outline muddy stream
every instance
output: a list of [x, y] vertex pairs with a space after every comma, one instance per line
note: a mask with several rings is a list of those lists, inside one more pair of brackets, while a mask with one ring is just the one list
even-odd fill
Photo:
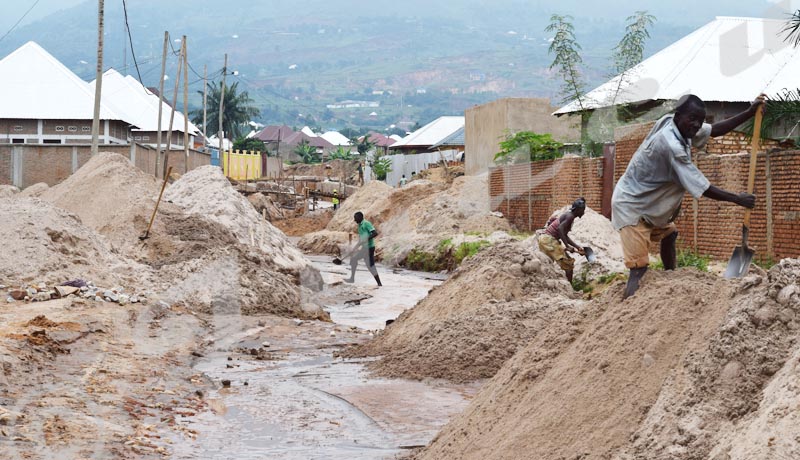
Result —
[[194, 364], [194, 373], [202, 373], [215, 387], [205, 397], [213, 411], [202, 412], [188, 422], [188, 427], [198, 433], [194, 441], [175, 438], [171, 457], [179, 459], [384, 459], [401, 457], [413, 448], [426, 445], [453, 414], [461, 412], [479, 385], [456, 385], [445, 382], [420, 382], [369, 377], [362, 362], [333, 357], [336, 351], [347, 345], [369, 339], [372, 333], [425, 296], [429, 290], [443, 281], [444, 276], [378, 267], [384, 286], [378, 289], [369, 273], [360, 266], [354, 286], [340, 283], [349, 273], [349, 267], [333, 265], [328, 257], [310, 257], [320, 270], [326, 283], [323, 302], [334, 323], [311, 322], [271, 317], [267, 319], [251, 317], [217, 316], [213, 318], [213, 332], [202, 355]]

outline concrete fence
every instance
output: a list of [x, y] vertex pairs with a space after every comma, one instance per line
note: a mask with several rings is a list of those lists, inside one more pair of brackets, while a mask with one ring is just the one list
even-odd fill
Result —
[[[42, 182], [52, 186], [64, 180], [89, 161], [91, 154], [91, 146], [82, 144], [78, 145], [36, 145], [28, 144], [12, 145], [0, 145], [0, 184], [13, 185], [22, 189], [34, 184]], [[154, 174], [156, 166], [156, 154], [155, 149], [139, 144], [129, 145], [101, 145], [101, 151], [118, 153], [129, 158], [133, 164], [149, 174]], [[210, 163], [210, 155], [190, 149], [188, 164], [183, 150], [172, 150], [169, 155], [169, 164], [173, 166], [173, 170], [180, 173]]]

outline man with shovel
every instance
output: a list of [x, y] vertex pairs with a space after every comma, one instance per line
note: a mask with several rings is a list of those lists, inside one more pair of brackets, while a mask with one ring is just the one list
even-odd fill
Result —
[[[567, 279], [572, 283], [574, 266], [574, 259], [566, 254], [566, 251], [572, 252], [576, 252], [582, 255], [586, 254], [583, 248], [577, 245], [568, 235], [571, 230], [575, 218], [579, 218], [584, 215], [586, 206], [585, 200], [582, 196], [574, 201], [569, 211], [551, 219], [544, 230], [537, 238], [540, 250], [547, 255], [562, 268], [565, 272]], [[560, 245], [563, 241], [564, 246]]]
[[755, 206], [755, 196], [748, 193], [732, 193], [713, 186], [691, 160], [691, 147], [701, 148], [710, 138], [724, 135], [752, 117], [764, 103], [764, 95], [760, 95], [746, 111], [727, 119], [713, 124], [704, 123], [706, 113], [704, 101], [694, 95], [686, 95], [679, 100], [674, 114], [669, 114], [659, 119], [633, 156], [625, 172], [616, 185], [612, 199], [612, 224], [620, 233], [626, 266], [631, 270], [623, 298], [633, 295], [638, 289], [640, 280], [647, 271], [649, 260], [649, 242], [660, 242], [661, 259], [666, 270], [675, 269], [677, 264], [676, 242], [678, 234], [674, 221], [678, 215], [684, 194], [688, 192], [695, 198], [705, 196], [715, 200], [731, 202], [749, 209]]
[[354, 220], [358, 226], [358, 231], [359, 241], [353, 249], [349, 252], [350, 258], [351, 274], [350, 278], [343, 280], [348, 283], [353, 283], [355, 280], [355, 275], [359, 259], [363, 259], [368, 270], [374, 277], [378, 286], [382, 286], [382, 284], [376, 268], [374, 259], [375, 251], [375, 244], [374, 240], [378, 232], [370, 222], [364, 219], [363, 213], [359, 211], [354, 214]]

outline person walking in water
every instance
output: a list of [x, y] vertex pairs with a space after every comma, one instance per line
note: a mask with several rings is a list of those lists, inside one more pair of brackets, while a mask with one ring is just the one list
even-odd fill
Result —
[[350, 278], [343, 280], [352, 284], [355, 280], [355, 275], [359, 260], [363, 259], [369, 271], [373, 276], [378, 286], [383, 286], [375, 266], [375, 243], [374, 239], [378, 234], [372, 223], [364, 219], [363, 213], [359, 211], [354, 214], [354, 220], [358, 227], [358, 231], [359, 241], [350, 253], [350, 259], [351, 273]]

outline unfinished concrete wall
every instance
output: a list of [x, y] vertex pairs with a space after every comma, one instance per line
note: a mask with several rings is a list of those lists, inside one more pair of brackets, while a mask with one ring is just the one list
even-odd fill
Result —
[[516, 132], [525, 130], [552, 134], [555, 139], [561, 142], [576, 142], [581, 135], [576, 122], [568, 117], [555, 117], [550, 114], [558, 108], [550, 105], [549, 99], [520, 98], [505, 98], [467, 109], [465, 113], [465, 170], [467, 175], [476, 175], [484, 173], [492, 166], [494, 156], [499, 150], [499, 142], [504, 139], [506, 131]]
[[[29, 144], [11, 145], [0, 145], [0, 184], [10, 184], [21, 188], [25, 188], [36, 183], [44, 182], [51, 186], [63, 181], [88, 161], [91, 155], [91, 145], [33, 145]], [[138, 167], [149, 174], [153, 174], [155, 169], [155, 150], [135, 144], [132, 145], [100, 145], [100, 151], [118, 153], [129, 158]], [[204, 165], [210, 164], [210, 155], [195, 151], [190, 151], [189, 170]], [[183, 173], [185, 161], [184, 151], [173, 150], [170, 156], [170, 164], [175, 172]]]

